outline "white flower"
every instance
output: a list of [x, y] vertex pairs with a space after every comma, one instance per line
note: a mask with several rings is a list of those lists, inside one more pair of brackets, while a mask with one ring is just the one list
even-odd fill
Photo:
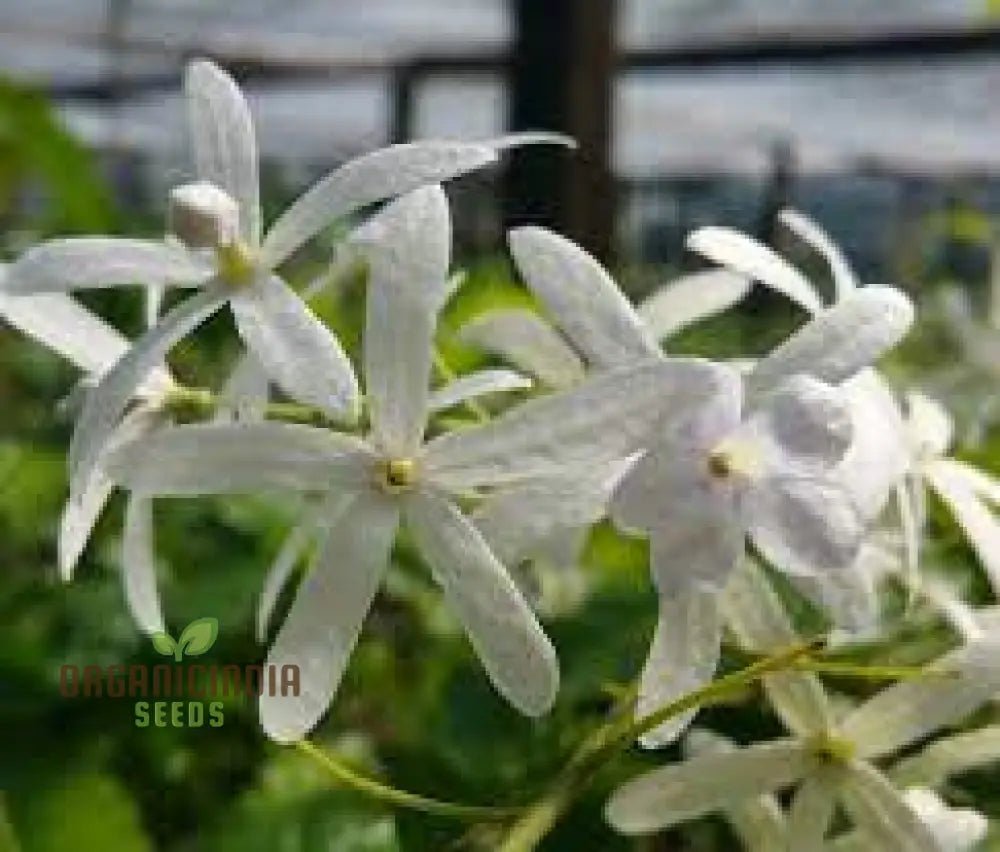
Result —
[[[719, 810], [730, 810], [767, 794], [796, 787], [787, 822], [788, 848], [797, 850], [821, 849], [838, 802], [858, 829], [877, 840], [877, 848], [886, 852], [941, 851], [941, 846], [934, 833], [874, 762], [894, 754], [946, 726], [958, 723], [988, 700], [1000, 685], [999, 647], [995, 641], [970, 644], [939, 659], [934, 667], [944, 673], [901, 682], [885, 689], [838, 720], [817, 681], [794, 672], [768, 676], [769, 697], [793, 736], [743, 748], [699, 754], [684, 762], [655, 769], [626, 783], [612, 796], [607, 808], [608, 819], [618, 830], [631, 834], [651, 832]], [[760, 575], [751, 569], [740, 573], [741, 587], [734, 592], [745, 628], [758, 635], [784, 631], [778, 603]]]
[[609, 463], [635, 452], [668, 405], [682, 412], [719, 392], [719, 369], [703, 361], [653, 362], [612, 372], [569, 393], [533, 400], [486, 424], [426, 440], [433, 331], [447, 281], [451, 229], [445, 199], [439, 187], [417, 190], [386, 208], [366, 228], [370, 274], [363, 356], [372, 429], [364, 440], [319, 429], [282, 424], [203, 425], [174, 429], [116, 452], [111, 468], [118, 482], [141, 494], [177, 495], [275, 489], [326, 494], [322, 511], [323, 538], [315, 561], [269, 654], [271, 664], [297, 663], [301, 668], [302, 695], [297, 698], [263, 696], [261, 702], [262, 725], [272, 738], [295, 740], [316, 725], [331, 701], [385, 570], [398, 525], [403, 521], [454, 608], [495, 686], [518, 710], [535, 716], [548, 710], [558, 684], [555, 655], [542, 630], [499, 561], [454, 500], [498, 487], [563, 476], [583, 466]]
[[912, 392], [907, 395], [907, 427], [913, 461], [910, 473], [917, 517], [915, 523], [918, 530], [922, 530], [925, 520], [923, 493], [925, 488], [937, 495], [947, 507], [978, 557], [994, 590], [1000, 591], [1000, 519], [995, 512], [1000, 505], [1000, 482], [990, 474], [966, 462], [950, 458], [948, 452], [952, 442], [953, 428], [951, 418], [942, 406], [923, 394]]
[[239, 333], [269, 375], [284, 391], [337, 417], [353, 417], [358, 406], [357, 379], [338, 342], [274, 270], [298, 248], [336, 218], [421, 185], [441, 181], [495, 161], [499, 148], [537, 139], [531, 135], [481, 144], [430, 142], [395, 146], [358, 158], [330, 173], [297, 200], [261, 239], [257, 149], [249, 109], [235, 82], [212, 63], [197, 60], [188, 67], [186, 87], [199, 183], [174, 191], [171, 221], [196, 246], [212, 243], [208, 249], [190, 247], [171, 239], [162, 242], [125, 239], [87, 238], [52, 241], [30, 250], [13, 266], [6, 286], [9, 292], [26, 293], [139, 283], [155, 286], [200, 287], [200, 293], [176, 306], [107, 373], [81, 413], [70, 449], [70, 468], [76, 493], [143, 375], [162, 360], [171, 347], [227, 302], [231, 306]]

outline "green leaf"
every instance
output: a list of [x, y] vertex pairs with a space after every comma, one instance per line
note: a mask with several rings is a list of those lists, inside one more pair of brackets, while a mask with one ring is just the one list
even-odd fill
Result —
[[170, 635], [164, 632], [152, 634], [151, 640], [156, 651], [161, 654], [167, 656], [172, 656], [176, 648], [176, 644]]
[[182, 653], [189, 656], [198, 656], [207, 652], [215, 643], [218, 633], [218, 620], [213, 617], [204, 617], [191, 622], [183, 631], [178, 641], [178, 645]]

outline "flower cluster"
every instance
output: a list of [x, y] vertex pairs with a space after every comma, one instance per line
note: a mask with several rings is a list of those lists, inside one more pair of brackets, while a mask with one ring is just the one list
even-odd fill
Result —
[[[606, 816], [623, 833], [649, 832], [717, 810], [751, 849], [967, 849], [986, 829], [980, 814], [949, 808], [934, 791], [953, 772], [983, 760], [986, 728], [939, 741], [901, 760], [898, 755], [945, 727], [958, 725], [1000, 691], [1000, 642], [991, 612], [974, 609], [938, 580], [921, 581], [921, 544], [929, 519], [926, 492], [935, 493], [967, 536], [991, 585], [1000, 595], [1000, 482], [970, 463], [950, 458], [953, 426], [943, 406], [915, 390], [900, 398], [875, 363], [907, 334], [915, 315], [909, 299], [895, 288], [860, 285], [841, 253], [813, 222], [792, 210], [781, 214], [785, 227], [826, 264], [835, 289], [828, 299], [787, 260], [745, 235], [717, 226], [694, 231], [687, 245], [714, 266], [666, 285], [635, 307], [596, 261], [567, 239], [540, 227], [514, 228], [507, 241], [516, 272], [542, 309], [492, 309], [466, 322], [458, 336], [505, 365], [465, 374], [433, 388], [437, 320], [454, 289], [451, 216], [441, 182], [492, 163], [506, 147], [560, 139], [534, 133], [479, 143], [427, 142], [395, 146], [355, 159], [320, 180], [263, 233], [253, 127], [244, 97], [226, 73], [204, 61], [191, 64], [186, 78], [197, 179], [170, 192], [166, 236], [160, 240], [76, 238], [38, 244], [0, 273], [0, 315], [75, 363], [85, 373], [83, 399], [69, 451], [70, 493], [59, 532], [59, 562], [68, 580], [114, 488], [127, 491], [122, 554], [125, 596], [138, 627], [152, 635], [165, 629], [154, 569], [152, 502], [160, 498], [256, 492], [296, 493], [303, 513], [268, 575], [257, 615], [262, 640], [299, 557], [315, 544], [310, 566], [268, 651], [268, 664], [300, 666], [299, 696], [260, 696], [260, 720], [268, 736], [285, 743], [306, 737], [332, 704], [362, 626], [384, 579], [400, 528], [426, 563], [500, 696], [527, 716], [546, 714], [559, 690], [557, 653], [511, 569], [528, 561], [573, 563], [591, 526], [608, 517], [622, 535], [647, 540], [660, 613], [638, 687], [635, 715], [642, 718], [713, 681], [725, 637], [747, 653], [768, 654], [803, 640], [785, 605], [793, 594], [825, 613], [843, 643], [879, 637], [878, 588], [890, 583], [952, 624], [955, 648], [923, 672], [858, 703], [830, 691], [812, 671], [773, 672], [763, 679], [764, 694], [789, 735], [767, 743], [735, 744], [702, 730], [687, 736], [688, 758], [633, 779], [613, 794]], [[364, 265], [367, 286], [360, 377], [338, 340], [278, 272], [292, 254], [333, 221], [364, 213], [339, 250]], [[808, 318], [773, 350], [728, 362], [669, 354], [676, 332], [736, 305], [756, 282], [792, 300]], [[219, 393], [183, 386], [165, 366], [172, 347], [227, 305], [246, 350]], [[141, 284], [147, 296], [147, 331], [132, 343], [67, 294], [67, 290]], [[673, 744], [693, 721], [694, 707], [643, 732], [642, 746]], [[166, 287], [194, 290], [164, 313], [159, 306]], [[838, 806], [851, 829], [828, 840]], [[284, 416], [292, 405], [311, 413], [309, 425]], [[787, 810], [776, 794], [795, 788]], [[476, 418], [442, 417], [465, 408]]]

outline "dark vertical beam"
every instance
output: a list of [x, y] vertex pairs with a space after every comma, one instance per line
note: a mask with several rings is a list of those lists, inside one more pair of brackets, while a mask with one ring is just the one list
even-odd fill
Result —
[[410, 141], [413, 136], [415, 117], [415, 103], [414, 92], [416, 75], [408, 62], [393, 67], [389, 77], [391, 114], [390, 119], [389, 137], [391, 143], [400, 143]]
[[616, 62], [614, 25], [616, 1], [612, 0], [513, 0], [516, 19], [516, 36], [510, 81], [511, 107], [509, 126], [512, 130], [547, 129], [568, 133], [580, 143], [578, 152], [546, 147], [529, 148], [514, 155], [508, 175], [505, 197], [505, 219], [508, 225], [529, 222], [553, 227], [576, 239], [603, 261], [608, 259], [611, 247], [614, 201], [609, 162], [614, 71]]

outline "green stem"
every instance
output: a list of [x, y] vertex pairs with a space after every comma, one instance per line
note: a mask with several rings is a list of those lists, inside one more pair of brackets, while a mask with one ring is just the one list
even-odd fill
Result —
[[[204, 420], [214, 415], [218, 409], [219, 397], [208, 389], [179, 386], [171, 389], [166, 395], [163, 402], [164, 409], [185, 420]], [[334, 418], [320, 409], [311, 406], [290, 402], [268, 402], [263, 410], [265, 418], [278, 421], [324, 427], [344, 431], [356, 431], [358, 424]]]
[[656, 728], [670, 719], [692, 709], [716, 703], [768, 674], [793, 667], [796, 662], [816, 650], [822, 643], [822, 638], [796, 645], [720, 678], [669, 703], [647, 716], [623, 725], [621, 718], [616, 718], [589, 737], [574, 754], [547, 794], [524, 812], [512, 826], [499, 849], [503, 852], [531, 852], [552, 829], [571, 804], [574, 794], [588, 785], [603, 765], [629, 747], [643, 734]]
[[313, 744], [307, 741], [296, 742], [297, 749], [317, 761], [333, 776], [344, 785], [390, 805], [457, 820], [483, 822], [495, 822], [509, 819], [519, 813], [519, 809], [459, 804], [426, 797], [386, 785], [356, 772]]

